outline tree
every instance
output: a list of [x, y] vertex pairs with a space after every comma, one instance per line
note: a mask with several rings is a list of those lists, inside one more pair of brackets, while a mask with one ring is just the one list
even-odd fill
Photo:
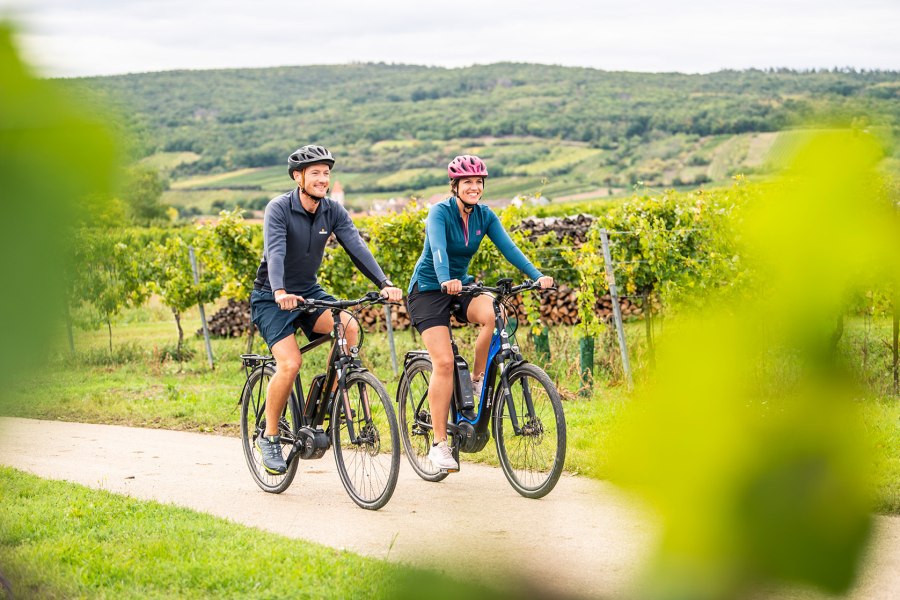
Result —
[[167, 218], [166, 207], [160, 200], [163, 192], [169, 187], [166, 181], [156, 170], [140, 166], [134, 166], [125, 170], [122, 196], [127, 208], [128, 215], [135, 222], [145, 224], [157, 220], [163, 220]]
[[[195, 285], [189, 254], [189, 245], [182, 236], [171, 236], [162, 244], [155, 243], [151, 246], [153, 258], [151, 265], [152, 278], [151, 285], [153, 291], [159, 294], [164, 304], [172, 310], [178, 331], [178, 341], [175, 356], [180, 361], [184, 356], [183, 346], [184, 335], [181, 323], [181, 316], [185, 310], [198, 303], [210, 302], [219, 297], [223, 287], [219, 268], [204, 268], [200, 263], [200, 283]], [[211, 262], [215, 261], [215, 253], [209, 236], [199, 235], [194, 239], [197, 253]]]
[[141, 250], [142, 246], [128, 235], [116, 236], [105, 230], [93, 229], [82, 229], [76, 233], [74, 246], [75, 268], [71, 270], [69, 302], [70, 307], [88, 303], [93, 309], [88, 326], [108, 325], [109, 349], [112, 353], [112, 320], [127, 306], [135, 307], [143, 304], [149, 293], [146, 283], [148, 276], [146, 261]]

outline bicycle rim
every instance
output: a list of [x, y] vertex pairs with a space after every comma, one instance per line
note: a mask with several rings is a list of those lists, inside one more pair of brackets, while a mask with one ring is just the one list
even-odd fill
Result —
[[[290, 486], [297, 472], [298, 464], [296, 460], [289, 464], [286, 472], [281, 475], [272, 475], [264, 468], [261, 455], [255, 444], [256, 439], [265, 426], [265, 397], [268, 384], [275, 371], [272, 367], [268, 366], [263, 369], [257, 369], [252, 372], [245, 385], [241, 398], [241, 436], [245, 459], [253, 479], [262, 490], [272, 493], [281, 493]], [[295, 431], [299, 428], [299, 416], [295, 396], [292, 392], [280, 419], [279, 434], [282, 440], [282, 454], [286, 458], [293, 444]]]
[[405, 454], [414, 471], [424, 480], [435, 482], [444, 479], [448, 474], [435, 467], [427, 456], [433, 442], [433, 431], [430, 426], [431, 418], [427, 395], [432, 369], [430, 361], [424, 360], [414, 360], [405, 370], [398, 389], [399, 426]]
[[[332, 439], [336, 463], [343, 485], [355, 503], [364, 508], [374, 510], [381, 508], [388, 502], [395, 488], [399, 472], [400, 453], [397, 427], [392, 406], [384, 387], [370, 372], [357, 372], [348, 375], [345, 392], [346, 402], [335, 401], [331, 419]], [[351, 439], [350, 429], [351, 425], [357, 440], [355, 444]], [[350, 410], [348, 419], [347, 410], [348, 404]], [[366, 409], [368, 404], [369, 419]]]
[[[497, 392], [494, 431], [499, 460], [504, 473], [512, 486], [521, 495], [532, 498], [540, 498], [550, 492], [556, 484], [563, 469], [566, 447], [566, 430], [562, 404], [555, 386], [543, 370], [533, 364], [523, 364], [512, 370], [508, 376], [513, 412], [516, 416], [518, 431], [514, 428], [509, 405], [510, 399], [504, 399], [502, 385]], [[526, 399], [530, 395], [535, 412], [530, 415]]]

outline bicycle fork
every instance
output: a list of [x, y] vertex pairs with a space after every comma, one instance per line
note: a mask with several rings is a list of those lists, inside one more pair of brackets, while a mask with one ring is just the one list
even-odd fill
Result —
[[[508, 376], [507, 371], [503, 369], [500, 376], [504, 399], [507, 407], [507, 411], [514, 434], [518, 436], [524, 434], [516, 409]], [[531, 392], [527, 378], [521, 378], [522, 394], [525, 401], [525, 408], [527, 412], [526, 418], [529, 423], [536, 421], [536, 415]]]
[[[347, 367], [340, 368], [338, 376], [338, 391], [343, 408], [344, 417], [347, 423], [348, 438], [351, 443], [358, 446], [363, 443], [359, 435], [355, 430], [355, 421], [356, 415], [350, 403], [350, 399], [346, 383]], [[367, 386], [363, 385], [359, 385], [359, 390], [363, 413], [363, 423], [370, 423], [372, 418]], [[341, 423], [336, 423], [332, 426], [339, 427]]]

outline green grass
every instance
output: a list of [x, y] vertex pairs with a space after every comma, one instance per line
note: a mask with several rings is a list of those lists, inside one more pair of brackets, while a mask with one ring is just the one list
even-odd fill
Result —
[[888, 514], [900, 514], [900, 402], [895, 397], [865, 401], [862, 406], [863, 421], [867, 432], [873, 458], [873, 473], [875, 488], [877, 490], [876, 511]]
[[169, 171], [182, 164], [197, 162], [201, 157], [200, 155], [192, 152], [159, 152], [138, 161], [143, 165], [162, 171]]
[[220, 200], [225, 202], [229, 205], [246, 205], [259, 198], [269, 199], [278, 194], [262, 190], [234, 190], [226, 189], [204, 190], [182, 189], [171, 189], [164, 192], [161, 200], [164, 204], [176, 207], [200, 209], [205, 214], [218, 214], [212, 208], [213, 202]]
[[452, 589], [467, 597], [502, 597], [497, 593], [431, 573], [261, 531], [193, 511], [149, 501], [141, 501], [73, 484], [45, 480], [4, 466], [0, 469], [0, 565], [15, 598], [280, 598], [416, 598], [423, 589]]
[[575, 165], [603, 153], [601, 150], [584, 147], [558, 145], [550, 151], [549, 156], [545, 155], [531, 163], [512, 169], [513, 173], [530, 176], [538, 176], [551, 171], [567, 171]]

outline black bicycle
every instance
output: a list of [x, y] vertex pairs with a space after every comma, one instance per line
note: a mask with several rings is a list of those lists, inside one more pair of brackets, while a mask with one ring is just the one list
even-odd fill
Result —
[[[473, 453], [484, 449], [493, 431], [500, 465], [513, 488], [524, 497], [539, 498], [549, 493], [556, 484], [563, 470], [566, 448], [566, 424], [561, 401], [555, 385], [541, 368], [524, 360], [515, 341], [515, 329], [507, 315], [516, 313], [507, 301], [519, 292], [540, 289], [537, 283], [529, 281], [513, 287], [511, 279], [500, 279], [495, 287], [481, 285], [463, 286], [461, 294], [478, 295], [487, 293], [492, 295], [495, 317], [495, 329], [488, 354], [487, 367], [480, 397], [474, 399], [468, 367], [451, 335], [451, 343], [455, 361], [453, 390], [448, 427], [448, 434], [454, 457], [459, 463], [459, 452]], [[414, 471], [426, 481], [441, 481], [448, 474], [434, 466], [427, 456], [434, 438], [427, 393], [433, 367], [427, 351], [418, 350], [407, 353], [397, 395], [400, 428], [405, 452]]]
[[303, 354], [332, 340], [330, 359], [325, 372], [312, 378], [308, 393], [305, 397], [299, 372], [279, 422], [282, 450], [288, 468], [284, 474], [273, 475], [266, 470], [254, 441], [266, 427], [265, 401], [268, 384], [275, 371], [274, 357], [254, 354], [241, 355], [247, 376], [241, 395], [241, 433], [245, 458], [253, 478], [262, 489], [271, 493], [281, 493], [291, 485], [298, 469], [298, 459], [319, 459], [332, 447], [342, 483], [353, 501], [362, 508], [376, 510], [384, 506], [392, 496], [399, 474], [400, 446], [397, 441], [398, 431], [391, 401], [382, 383], [363, 367], [358, 357], [364, 334], [360, 326], [358, 346], [348, 348], [340, 315], [346, 313], [359, 322], [349, 309], [387, 302], [376, 292], [370, 292], [360, 299], [332, 301], [307, 299], [297, 310], [324, 308], [331, 310], [335, 325], [332, 335], [319, 338], [299, 348]]

